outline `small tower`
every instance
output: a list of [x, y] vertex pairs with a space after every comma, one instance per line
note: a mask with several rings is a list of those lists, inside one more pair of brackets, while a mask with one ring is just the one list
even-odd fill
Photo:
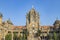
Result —
[[2, 23], [2, 18], [3, 16], [1, 12], [0, 13], [0, 26]]
[[13, 24], [10, 19], [10, 17], [7, 21], [7, 23], [13, 25]]

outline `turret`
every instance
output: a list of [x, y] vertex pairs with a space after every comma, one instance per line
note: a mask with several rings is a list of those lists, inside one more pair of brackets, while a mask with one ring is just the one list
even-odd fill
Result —
[[59, 28], [60, 24], [60, 20], [56, 20], [53, 25], [54, 25], [54, 28]]
[[13, 24], [9, 18], [7, 21], [8, 24], [14, 25]]

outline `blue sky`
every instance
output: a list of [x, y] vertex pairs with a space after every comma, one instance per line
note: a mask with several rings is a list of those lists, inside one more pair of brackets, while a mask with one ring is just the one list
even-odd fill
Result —
[[5, 19], [5, 21], [10, 18], [10, 19], [13, 23], [15, 25], [22, 25], [20, 26], [26, 25], [26, 15], [28, 11], [29, 13], [29, 11], [32, 7], [33, 4], [35, 9], [38, 13], [39, 11], [40, 17], [40, 25], [53, 25], [53, 24], [57, 17], [58, 17], [59, 21], [60, 19], [60, 0], [0, 0], [0, 12], [2, 12], [3, 16], [3, 22]]

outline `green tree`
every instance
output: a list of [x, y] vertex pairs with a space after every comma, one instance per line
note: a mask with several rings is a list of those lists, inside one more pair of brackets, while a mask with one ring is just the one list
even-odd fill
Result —
[[5, 40], [11, 40], [12, 38], [12, 36], [10, 32], [9, 35], [8, 33], [5, 37]]
[[58, 39], [59, 40], [60, 40], [60, 34], [59, 32]]
[[41, 30], [38, 30], [38, 36], [40, 36], [41, 32]]
[[52, 40], [52, 36], [50, 35], [46, 36], [48, 37], [48, 40]]
[[15, 31], [13, 39], [16, 40], [18, 40], [18, 37], [16, 32]]
[[53, 34], [53, 39], [56, 40], [57, 40], [57, 36], [55, 31]]
[[23, 29], [23, 39], [26, 40], [27, 40], [27, 29]]
[[22, 33], [21, 31], [22, 37], [20, 34], [19, 39], [20, 40], [27, 40], [27, 36], [28, 34], [27, 29], [23, 29]]

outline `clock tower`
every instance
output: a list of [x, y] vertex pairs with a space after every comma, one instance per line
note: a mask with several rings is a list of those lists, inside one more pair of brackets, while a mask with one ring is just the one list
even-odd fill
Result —
[[38, 36], [37, 38], [36, 33], [38, 33], [39, 25], [39, 13], [34, 10], [36, 9], [33, 8], [27, 13], [26, 18], [26, 22], [27, 30], [29, 34], [27, 38], [27, 40], [38, 40]]

